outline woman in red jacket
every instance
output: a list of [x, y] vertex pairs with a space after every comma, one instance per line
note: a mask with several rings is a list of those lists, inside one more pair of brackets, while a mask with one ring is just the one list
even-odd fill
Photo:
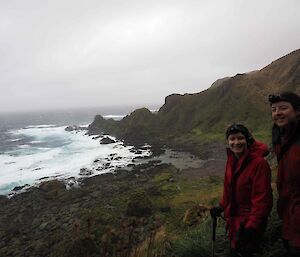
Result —
[[297, 94], [290, 92], [285, 92], [277, 95], [270, 95], [269, 99], [271, 107], [272, 118], [274, 122], [272, 134], [273, 147], [278, 161], [277, 184], [278, 193], [279, 197], [277, 207], [278, 214], [282, 220], [282, 237], [284, 244], [288, 251], [288, 256], [300, 256], [300, 98]]
[[251, 256], [258, 249], [257, 244], [264, 232], [267, 223], [267, 219], [272, 207], [271, 171], [267, 162], [264, 158], [268, 153], [268, 149], [265, 144], [255, 141], [245, 126], [238, 124], [234, 124], [226, 130], [226, 137], [228, 141], [227, 157], [227, 161], [225, 173], [223, 195], [219, 206], [211, 209], [211, 213], [212, 217], [220, 216], [223, 211], [226, 221], [226, 226], [229, 235], [231, 250], [231, 256], [241, 256], [245, 257]]

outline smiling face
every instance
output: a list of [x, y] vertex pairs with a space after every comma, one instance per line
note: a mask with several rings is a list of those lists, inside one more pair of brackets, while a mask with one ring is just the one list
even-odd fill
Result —
[[283, 127], [287, 125], [289, 123], [296, 120], [298, 115], [300, 114], [299, 111], [295, 111], [295, 110], [291, 104], [291, 103], [283, 101], [278, 102], [274, 103], [271, 106], [272, 118], [274, 123], [279, 127]]
[[242, 133], [238, 132], [240, 133], [230, 134], [228, 137], [228, 143], [229, 147], [231, 150], [235, 155], [238, 158], [242, 155], [247, 148], [247, 142], [245, 137]]

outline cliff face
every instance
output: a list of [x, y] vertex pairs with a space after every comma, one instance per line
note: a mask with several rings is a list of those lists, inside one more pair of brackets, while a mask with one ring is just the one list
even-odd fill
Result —
[[227, 126], [234, 122], [239, 122], [244, 124], [258, 134], [265, 134], [270, 127], [271, 123], [267, 98], [269, 94], [276, 93], [282, 91], [293, 91], [300, 94], [300, 49], [299, 49], [273, 62], [261, 70], [244, 74], [238, 74], [233, 77], [219, 80], [210, 88], [199, 93], [182, 95], [174, 94], [166, 97], [165, 103], [160, 109], [157, 114], [153, 114], [149, 111], [145, 109], [140, 109], [135, 111], [119, 122], [105, 121], [97, 116], [95, 120], [90, 126], [90, 131], [94, 131], [93, 128], [97, 127], [99, 131], [104, 131], [116, 134], [117, 136], [133, 140], [135, 139], [148, 141], [172, 139], [185, 136], [183, 135], [196, 136], [199, 140], [207, 134], [222, 134]]

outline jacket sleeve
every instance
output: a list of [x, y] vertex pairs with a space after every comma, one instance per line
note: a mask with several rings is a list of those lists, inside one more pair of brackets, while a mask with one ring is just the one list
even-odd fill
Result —
[[225, 210], [229, 203], [230, 192], [230, 188], [229, 179], [227, 172], [227, 167], [226, 167], [224, 179], [223, 193], [220, 203], [219, 201], [219, 205], [224, 209], [222, 210]]
[[271, 171], [269, 165], [266, 160], [262, 158], [256, 159], [257, 164], [253, 173], [252, 179], [251, 204], [251, 212], [248, 220], [245, 227], [250, 227], [258, 231], [261, 227], [271, 210], [273, 202], [272, 194], [271, 181]]

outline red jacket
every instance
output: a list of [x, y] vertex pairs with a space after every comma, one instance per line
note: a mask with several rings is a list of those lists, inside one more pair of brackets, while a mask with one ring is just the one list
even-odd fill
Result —
[[273, 146], [278, 160], [277, 185], [279, 199], [277, 209], [279, 216], [283, 219], [282, 238], [291, 242], [291, 246], [300, 247], [300, 122], [297, 123], [290, 130], [288, 134], [289, 137], [282, 140], [283, 142]]
[[226, 219], [229, 236], [231, 243], [231, 247], [235, 248], [236, 246], [237, 233], [241, 223], [244, 223], [246, 228], [252, 228], [258, 233], [263, 233], [265, 229], [267, 219], [272, 207], [271, 171], [267, 162], [263, 157], [268, 154], [268, 149], [265, 144], [258, 142], [254, 142], [250, 148], [238, 159], [234, 155], [230, 149], [227, 149], [227, 161], [225, 173], [223, 197], [222, 198], [220, 204], [224, 210], [224, 214]]

